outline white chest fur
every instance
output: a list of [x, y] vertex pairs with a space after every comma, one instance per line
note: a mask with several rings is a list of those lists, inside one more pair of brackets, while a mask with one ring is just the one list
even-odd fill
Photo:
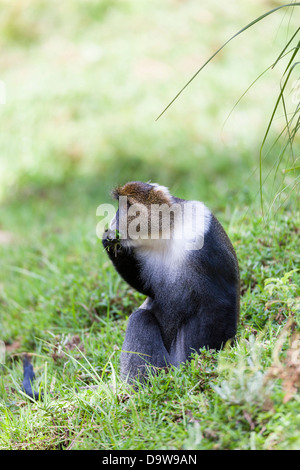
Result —
[[175, 222], [174, 229], [169, 239], [140, 239], [132, 241], [137, 256], [140, 260], [145, 272], [150, 276], [155, 275], [156, 278], [164, 277], [168, 273], [172, 273], [173, 276], [180, 273], [186, 259], [188, 251], [201, 249], [205, 242], [205, 235], [209, 229], [211, 216], [210, 212], [203, 203], [196, 201], [189, 201], [181, 205], [186, 211], [179, 224]]

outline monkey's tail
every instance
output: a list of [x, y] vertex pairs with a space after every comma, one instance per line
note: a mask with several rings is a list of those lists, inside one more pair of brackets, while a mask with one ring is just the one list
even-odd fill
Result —
[[22, 384], [22, 391], [31, 398], [31, 399], [36, 400], [42, 399], [42, 393], [36, 392], [33, 387], [33, 383], [35, 378], [35, 375], [32, 364], [31, 364], [29, 355], [25, 354], [23, 358], [23, 362], [24, 378]]

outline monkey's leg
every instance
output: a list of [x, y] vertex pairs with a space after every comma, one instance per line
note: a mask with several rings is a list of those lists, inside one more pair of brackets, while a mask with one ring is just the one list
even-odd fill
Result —
[[196, 314], [178, 328], [176, 335], [171, 344], [170, 351], [170, 360], [171, 364], [177, 367], [180, 363], [185, 362], [190, 359], [192, 353], [197, 352], [204, 347], [210, 349], [220, 350], [224, 347], [227, 341], [234, 339], [236, 332], [236, 315], [230, 305], [221, 307], [213, 306], [216, 309], [209, 310]]
[[131, 381], [136, 379], [142, 381], [147, 374], [147, 366], [160, 369], [165, 367], [170, 364], [169, 355], [164, 345], [158, 323], [150, 310], [140, 308], [130, 315], [121, 355], [121, 375], [123, 379]]

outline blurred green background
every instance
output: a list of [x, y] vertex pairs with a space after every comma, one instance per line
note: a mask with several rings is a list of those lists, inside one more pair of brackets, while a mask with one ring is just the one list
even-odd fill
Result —
[[[78, 212], [88, 198], [88, 208], [94, 213], [96, 206], [109, 197], [108, 192], [112, 185], [135, 179], [157, 181], [168, 186], [178, 195], [200, 197], [215, 209], [229, 202], [231, 209], [237, 197], [241, 202], [254, 202], [258, 180], [250, 175], [259, 163], [259, 148], [279, 89], [280, 65], [261, 79], [225, 121], [237, 100], [256, 77], [277, 58], [297, 20], [284, 9], [253, 27], [225, 48], [187, 89], [162, 118], [156, 122], [158, 114], [209, 56], [234, 33], [257, 16], [281, 3], [270, 1], [201, 2], [192, 0], [147, 1], [143, 0], [79, 0], [65, 1], [25, 0], [0, 2], [1, 79], [6, 88], [6, 104], [1, 106], [0, 165], [1, 203], [17, 201], [23, 206], [36, 199], [59, 212], [62, 208]], [[17, 221], [22, 230], [30, 229], [35, 222], [34, 213], [29, 225], [20, 212]], [[275, 123], [274, 136], [281, 127], [281, 122]], [[6, 220], [1, 223], [11, 229], [10, 222]], [[39, 217], [39, 204], [35, 209]]]

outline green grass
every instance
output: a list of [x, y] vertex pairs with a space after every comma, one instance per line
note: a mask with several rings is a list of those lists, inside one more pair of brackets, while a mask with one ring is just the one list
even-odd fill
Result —
[[[70, 1], [54, 6], [44, 0], [28, 0], [17, 4], [4, 2], [0, 11], [1, 79], [6, 83], [7, 101], [0, 108], [0, 340], [5, 342], [6, 355], [0, 380], [0, 449], [299, 449], [299, 411], [300, 270], [299, 238], [300, 216], [298, 194], [283, 192], [264, 222], [261, 217], [259, 194], [259, 151], [279, 88], [280, 64], [253, 86], [222, 127], [233, 106], [252, 81], [277, 58], [296, 21], [281, 11], [223, 50], [157, 123], [156, 117], [199, 67], [222, 43], [248, 22], [274, 6], [274, 2], [214, 3], [200, 9], [199, 2], [157, 1]], [[111, 187], [133, 179], [156, 181], [169, 187], [176, 196], [203, 200], [221, 220], [236, 248], [241, 270], [241, 315], [236, 344], [218, 353], [203, 350], [191, 363], [153, 377], [149, 385], [131, 393], [119, 378], [119, 358], [128, 317], [145, 298], [128, 287], [114, 271], [96, 236], [96, 209], [100, 203], [109, 202]], [[36, 387], [44, 392], [44, 401], [32, 404], [19, 390], [22, 379], [21, 353], [30, 351], [36, 372]], [[271, 171], [283, 143], [272, 145], [285, 120], [278, 117], [268, 139], [263, 165], [264, 177]], [[271, 205], [282, 182], [282, 163], [275, 176], [273, 171], [263, 185], [266, 208]], [[299, 155], [299, 140], [296, 136], [294, 153]], [[296, 176], [287, 173], [285, 184]]]

